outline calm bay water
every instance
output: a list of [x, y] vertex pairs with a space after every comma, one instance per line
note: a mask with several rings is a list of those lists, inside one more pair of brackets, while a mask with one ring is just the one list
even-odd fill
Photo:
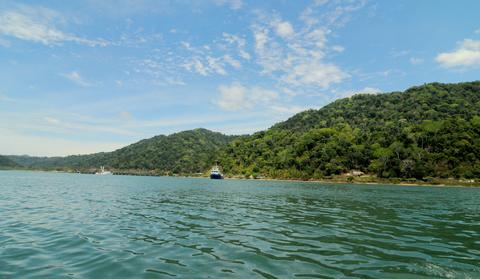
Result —
[[325, 185], [314, 183], [214, 180], [185, 178], [108, 176], [32, 172], [0, 171], [0, 278], [271, 278], [480, 278], [480, 189], [357, 185]]

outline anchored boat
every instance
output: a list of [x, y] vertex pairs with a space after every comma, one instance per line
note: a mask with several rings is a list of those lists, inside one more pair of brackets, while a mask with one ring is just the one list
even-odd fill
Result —
[[210, 178], [213, 179], [223, 179], [223, 176], [219, 169], [218, 165], [217, 164], [213, 167], [212, 168], [210, 174]]

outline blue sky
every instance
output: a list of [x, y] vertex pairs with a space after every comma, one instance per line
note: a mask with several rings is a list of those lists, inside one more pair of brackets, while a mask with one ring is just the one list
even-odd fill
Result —
[[478, 80], [480, 75], [480, 1], [395, 1], [287, 0], [265, 1], [232, 0], [152, 1], [145, 0], [63, 1], [0, 1], [0, 154], [61, 155], [78, 154], [113, 150], [144, 138], [200, 127], [231, 134], [243, 134], [262, 130], [305, 109], [321, 107], [336, 99], [360, 92], [370, 93], [398, 91], [427, 82], [454, 82]]

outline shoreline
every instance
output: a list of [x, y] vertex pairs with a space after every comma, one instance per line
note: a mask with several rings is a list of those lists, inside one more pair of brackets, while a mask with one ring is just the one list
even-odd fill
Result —
[[[348, 185], [367, 185], [390, 186], [409, 186], [430, 187], [434, 187], [443, 188], [447, 187], [466, 188], [475, 188], [480, 187], [480, 183], [474, 183], [465, 185], [459, 184], [443, 184], [421, 183], [415, 183], [401, 182], [399, 183], [383, 181], [373, 182], [362, 182], [360, 181], [354, 182], [331, 180], [308, 180], [286, 179], [264, 178], [253, 179], [245, 178], [239, 178], [227, 177], [226, 180], [248, 180], [271, 181], [287, 182], [310, 183], [332, 184], [341, 185], [343, 184]], [[189, 177], [188, 175], [184, 177]]]
[[[436, 183], [423, 182], [419, 181], [412, 182], [404, 181], [394, 181], [387, 179], [380, 179], [370, 176], [364, 178], [370, 179], [362, 181], [360, 177], [355, 178], [351, 181], [347, 181], [346, 179], [307, 179], [309, 180], [299, 179], [273, 178], [264, 177], [260, 178], [228, 177], [227, 175], [224, 180], [242, 180], [249, 181], [247, 180], [290, 182], [313, 183], [330, 184], [367, 185], [390, 186], [397, 186], [438, 187], [440, 188], [445, 187], [480, 188], [480, 180], [475, 180], [474, 182], [470, 182], [449, 178], [445, 179], [441, 178], [432, 178]], [[209, 176], [199, 175], [163, 175], [154, 173], [142, 172], [128, 172], [130, 171], [117, 172], [113, 171], [113, 175], [118, 176], [135, 176], [170, 177], [197, 178], [209, 179]], [[64, 173], [77, 174], [76, 172], [65, 170], [53, 170], [31, 169], [0, 169], [0, 171], [21, 171], [36, 172], [59, 173]], [[80, 172], [79, 174], [94, 174], [90, 172]], [[339, 178], [344, 178], [346, 177], [339, 176]]]

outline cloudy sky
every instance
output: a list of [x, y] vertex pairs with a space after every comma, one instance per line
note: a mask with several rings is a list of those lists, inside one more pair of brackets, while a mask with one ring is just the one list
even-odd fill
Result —
[[334, 100], [360, 92], [370, 93], [396, 91], [427, 82], [453, 82], [477, 80], [480, 76], [480, 1], [449, 1], [301, 0], [250, 1], [246, 0], [183, 0], [23, 1], [0, 1], [0, 154], [61, 155], [109, 151], [150, 136], [201, 127], [229, 134], [244, 134], [264, 129], [307, 108], [319, 108]]

